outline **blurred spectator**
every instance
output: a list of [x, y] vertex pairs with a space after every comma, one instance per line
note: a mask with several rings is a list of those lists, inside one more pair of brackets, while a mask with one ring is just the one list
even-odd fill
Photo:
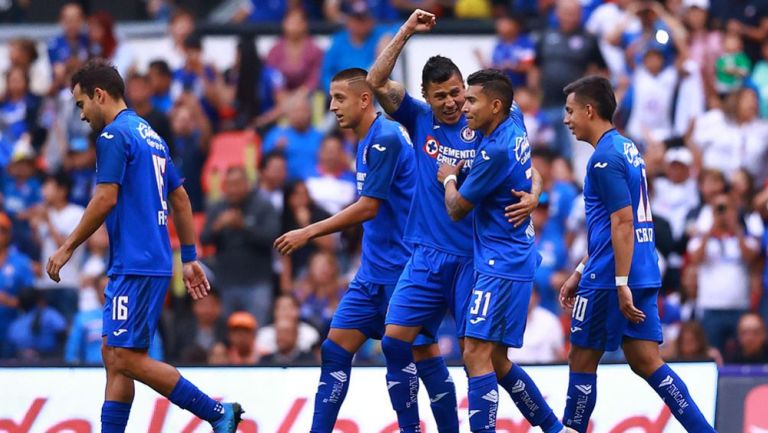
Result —
[[[429, 10], [436, 6], [437, 2], [433, 0], [420, 1], [418, 0], [325, 0], [323, 4], [323, 13], [326, 19], [329, 21], [341, 24], [347, 20], [355, 8], [355, 4], [361, 2], [366, 3], [371, 12], [372, 16], [376, 19], [385, 22], [391, 22], [408, 16], [415, 8], [419, 8]], [[408, 12], [402, 18], [398, 9], [404, 9]]]
[[332, 215], [337, 213], [355, 200], [357, 196], [355, 175], [350, 169], [350, 157], [345, 150], [341, 137], [332, 133], [324, 137], [320, 146], [317, 159], [318, 163], [313, 173], [306, 178], [305, 183], [312, 201], [328, 213]]
[[210, 123], [197, 99], [189, 95], [179, 99], [171, 113], [171, 133], [168, 140], [171, 146], [171, 153], [176, 167], [184, 181], [184, 185], [189, 197], [193, 212], [204, 212], [205, 200], [202, 184], [202, 171], [207, 156], [211, 135], [211, 127]]
[[133, 55], [125, 44], [120, 43], [115, 33], [114, 24], [114, 20], [110, 14], [103, 11], [95, 13], [88, 18], [88, 23], [89, 53], [91, 58], [101, 58], [107, 60], [113, 64], [123, 78], [128, 76], [130, 70], [135, 67]]
[[684, 9], [683, 22], [688, 32], [688, 57], [697, 63], [700, 69], [708, 98], [714, 97], [715, 93], [714, 83], [715, 79], [715, 64], [722, 52], [722, 36], [720, 32], [713, 29], [712, 22], [709, 16], [709, 0], [683, 0]]
[[[102, 365], [102, 329], [104, 290], [109, 280], [104, 274], [99, 280], [97, 291], [98, 304], [89, 309], [78, 312], [74, 319], [67, 338], [64, 353], [64, 361], [69, 364], [74, 364], [96, 366]], [[163, 360], [163, 347], [159, 332], [155, 332], [148, 350], [150, 357], [157, 360]]]
[[54, 78], [53, 88], [58, 89], [67, 86], [66, 78], [68, 74], [75, 70], [89, 58], [89, 42], [88, 37], [84, 30], [84, 14], [80, 3], [70, 2], [60, 8], [59, 23], [62, 33], [48, 42], [48, 54]]
[[[44, 84], [49, 84], [47, 78], [41, 72], [41, 68], [34, 68], [39, 56], [37, 48], [37, 42], [31, 39], [21, 38], [15, 38], [8, 41], [8, 56], [9, 70], [14, 67], [18, 67], [27, 73], [30, 78], [30, 86], [33, 92], [39, 94], [45, 93], [48, 89]], [[5, 86], [0, 92], [5, 92]], [[4, 87], [5, 83], [0, 84]]]
[[10, 219], [5, 213], [0, 213], [0, 338], [0, 359], [8, 352], [5, 348], [7, 331], [11, 323], [17, 316], [19, 301], [18, 297], [22, 289], [31, 287], [34, 281], [34, 275], [31, 260], [11, 245], [12, 224]]
[[756, 64], [751, 77], [752, 83], [759, 89], [760, 103], [760, 111], [762, 119], [768, 118], [768, 38], [762, 45], [762, 49], [761, 51], [762, 57]]
[[85, 260], [82, 267], [81, 280], [81, 285], [80, 310], [83, 311], [83, 296], [87, 290], [93, 290], [92, 294], [97, 294], [100, 288], [101, 276], [106, 274], [109, 260], [109, 240], [106, 225], [102, 224], [91, 236], [86, 242], [87, 251]]
[[325, 335], [329, 328], [332, 316], [337, 307], [344, 289], [344, 285], [340, 277], [340, 272], [336, 258], [332, 253], [325, 251], [319, 251], [311, 257], [306, 275], [298, 282], [294, 292], [301, 305], [301, 319], [311, 324]]
[[555, 136], [555, 131], [552, 125], [541, 110], [541, 92], [534, 88], [530, 87], [520, 87], [515, 89], [514, 94], [514, 100], [518, 105], [524, 116], [524, 122], [530, 144], [536, 149], [549, 148]]
[[227, 363], [231, 365], [254, 365], [258, 363], [261, 356], [256, 346], [258, 330], [258, 322], [254, 316], [244, 311], [238, 311], [231, 314], [227, 319], [228, 335], [227, 339], [228, 343], [226, 354]]
[[[224, 344], [227, 337], [226, 317], [222, 313], [221, 301], [218, 289], [212, 289], [207, 296], [191, 303], [192, 317], [184, 317], [174, 322], [171, 328], [172, 336], [168, 339], [173, 342], [173, 347], [168, 351], [181, 363], [206, 363], [209, 354], [217, 344]], [[198, 359], [197, 353], [202, 354]]]
[[606, 65], [598, 46], [596, 38], [581, 27], [582, 8], [578, 0], [557, 0], [556, 12], [560, 27], [544, 30], [536, 43], [536, 65], [538, 69], [539, 85], [543, 92], [542, 112], [550, 124], [555, 126], [555, 139], [552, 144], [552, 149], [569, 160], [572, 154], [572, 144], [571, 133], [562, 122], [565, 102], [565, 96], [562, 90], [567, 84], [589, 73], [595, 73], [605, 69]]
[[334, 75], [342, 70], [355, 67], [366, 68], [373, 64], [377, 53], [389, 38], [384, 37], [387, 31], [384, 27], [377, 26], [368, 6], [364, 1], [355, 1], [351, 6], [349, 14], [345, 24], [345, 29], [338, 32], [332, 36], [330, 45], [325, 54], [323, 61], [321, 78], [324, 91], [328, 92], [331, 79]]
[[154, 131], [169, 143], [172, 143], [170, 123], [168, 117], [154, 106], [152, 102], [152, 90], [150, 85], [150, 81], [147, 75], [143, 75], [134, 73], [127, 76], [125, 83], [126, 87], [125, 94], [129, 107], [134, 110], [137, 114], [147, 121]]
[[759, 184], [767, 178], [764, 168], [768, 162], [768, 124], [758, 118], [758, 99], [753, 89], [743, 88], [727, 96], [722, 109], [713, 109], [698, 118], [692, 136], [693, 142], [701, 149], [704, 167], [721, 170], [729, 180], [739, 167], [744, 167], [753, 175]]
[[557, 179], [554, 175], [553, 169], [555, 162], [558, 158], [556, 154], [547, 149], [535, 149], [532, 153], [532, 164], [539, 172], [542, 178], [542, 191], [548, 193], [548, 217], [542, 231], [551, 232], [551, 238], [560, 237], [564, 236], [566, 229], [566, 221], [570, 212], [578, 192], [572, 181], [568, 180]]
[[39, 96], [31, 93], [28, 73], [20, 67], [11, 67], [5, 74], [6, 90], [0, 102], [0, 168], [8, 165], [13, 148], [18, 141], [23, 140], [29, 142], [33, 147], [42, 145], [47, 132], [37, 123], [42, 101]]
[[285, 89], [292, 92], [297, 91], [307, 92], [316, 90], [319, 86], [320, 69], [322, 64], [323, 52], [315, 43], [309, 34], [306, 13], [301, 9], [293, 9], [286, 14], [282, 24], [282, 36], [270, 50], [266, 60], [267, 64], [281, 73], [285, 81]]
[[712, 226], [713, 216], [714, 202], [720, 194], [726, 194], [727, 182], [722, 172], [714, 169], [703, 169], [699, 176], [698, 183], [698, 188], [701, 199], [699, 205], [690, 212], [687, 218], [686, 225], [686, 232], [689, 237], [694, 237], [709, 232]]
[[260, 329], [257, 339], [257, 346], [261, 354], [266, 355], [274, 353], [278, 350], [276, 323], [282, 321], [286, 321], [298, 323], [298, 328], [297, 347], [303, 352], [310, 352], [315, 345], [322, 341], [317, 329], [305, 322], [299, 320], [299, 301], [292, 295], [288, 294], [284, 294], [276, 298], [274, 305], [274, 324], [265, 326]]
[[674, 147], [667, 150], [664, 155], [664, 174], [652, 180], [653, 188], [656, 192], [651, 199], [654, 216], [659, 216], [664, 218], [670, 223], [674, 239], [678, 241], [682, 240], [686, 230], [686, 219], [690, 212], [699, 207], [699, 194], [696, 180], [690, 175], [694, 162], [693, 154], [687, 147]]
[[173, 79], [170, 91], [171, 98], [175, 101], [185, 94], [192, 94], [199, 100], [211, 122], [215, 125], [218, 119], [215, 109], [219, 105], [218, 78], [217, 73], [214, 67], [203, 63], [202, 48], [202, 39], [196, 35], [191, 35], [184, 42], [185, 57], [183, 66], [173, 72]]
[[735, 33], [739, 35], [743, 38], [746, 51], [753, 63], [759, 58], [760, 45], [768, 38], [768, 4], [760, 0], [728, 0], [726, 1], [720, 1], [721, 6], [716, 16], [721, 19], [721, 23], [729, 33]]
[[558, 296], [560, 288], [569, 275], [564, 272], [567, 264], [567, 250], [563, 232], [543, 229], [549, 218], [550, 200], [549, 193], [543, 192], [540, 197], [538, 206], [531, 215], [532, 221], [536, 236], [535, 238], [536, 248], [541, 258], [541, 262], [535, 273], [534, 280], [534, 288], [539, 298], [537, 303], [554, 314], [560, 314], [561, 310], [559, 306]]
[[768, 363], [768, 339], [765, 322], [759, 315], [752, 313], [746, 313], [739, 319], [735, 342], [732, 341], [724, 356], [726, 363], [737, 364], [764, 364]]
[[267, 134], [263, 143], [263, 152], [267, 153], [277, 149], [286, 155], [288, 174], [288, 178], [292, 180], [303, 180], [315, 171], [317, 164], [317, 156], [323, 136], [311, 123], [311, 109], [309, 101], [304, 94], [298, 93], [286, 101], [286, 115], [289, 125], [273, 127]]
[[519, 17], [506, 15], [496, 18], [495, 23], [497, 41], [492, 54], [491, 61], [487, 61], [481, 50], [475, 49], [475, 56], [483, 68], [493, 68], [501, 70], [507, 74], [516, 89], [527, 84], [527, 74], [534, 65], [535, 49], [533, 42], [528, 34], [523, 33], [522, 23]]
[[75, 141], [71, 143], [64, 159], [62, 168], [72, 181], [72, 185], [70, 193], [70, 201], [75, 204], [86, 207], [90, 200], [92, 192], [95, 187], [96, 181], [95, 177], [96, 173], [96, 157], [93, 133], [88, 142]]
[[762, 268], [762, 289], [758, 311], [762, 317], [768, 317], [768, 230], [764, 230], [761, 242], [761, 260], [760, 265]]
[[254, 127], [261, 131], [265, 130], [276, 122], [284, 112], [282, 104], [284, 96], [285, 80], [281, 72], [262, 62], [257, 50], [257, 43], [254, 37], [244, 37], [240, 39], [237, 48], [236, 56], [233, 66], [224, 72], [224, 87], [222, 101], [222, 105], [226, 106], [225, 110], [235, 111], [229, 114], [233, 117], [234, 128], [239, 129], [250, 127]]
[[284, 191], [287, 175], [287, 165], [285, 157], [283, 153], [279, 151], [274, 151], [265, 154], [260, 162], [259, 171], [259, 184], [257, 190], [258, 195], [271, 203], [277, 212], [282, 214], [284, 211]]
[[261, 363], [270, 364], [279, 364], [306, 363], [317, 362], [312, 354], [303, 350], [298, 346], [299, 330], [299, 325], [297, 320], [283, 319], [275, 322], [274, 326], [276, 339], [276, 352], [265, 356], [261, 359]]
[[[329, 218], [332, 215], [325, 211], [312, 201], [306, 186], [304, 182], [298, 181], [288, 185], [285, 190], [284, 208], [282, 218], [281, 233], [305, 227], [316, 222]], [[303, 248], [290, 255], [281, 255], [282, 270], [280, 284], [281, 290], [288, 291], [292, 288], [294, 278], [304, 273], [308, 264], [310, 256], [317, 250], [333, 251], [336, 237], [332, 234], [313, 239]]]
[[[69, 202], [68, 198], [71, 187], [71, 180], [63, 172], [46, 176], [42, 190], [44, 202], [33, 210], [31, 222], [41, 249], [40, 263], [46, 264], [48, 260], [58, 249], [77, 226], [84, 213], [84, 208]], [[67, 321], [71, 321], [77, 311], [81, 267], [83, 263], [84, 255], [84, 249], [76, 249], [67, 265], [61, 269], [59, 282], [52, 281], [46, 274], [37, 281], [36, 286], [45, 297], [48, 304], [63, 314]]]
[[538, 293], [534, 291], [529, 302], [527, 322], [525, 329], [522, 348], [517, 349], [509, 348], [507, 357], [515, 363], [551, 363], [563, 361], [565, 357], [564, 335], [561, 323], [557, 316], [550, 311], [538, 305], [539, 299]]
[[302, 7], [302, 0], [241, 0], [240, 5], [233, 17], [232, 20], [237, 23], [246, 21], [254, 23], [275, 23], [280, 21], [286, 15], [286, 11], [298, 9]]
[[47, 305], [45, 298], [39, 291], [29, 290], [19, 294], [19, 305], [23, 312], [21, 316], [14, 320], [10, 325], [6, 336], [8, 355], [26, 363], [45, 361], [54, 361], [62, 357], [64, 341], [66, 336], [67, 324], [65, 319], [59, 312]]
[[176, 69], [183, 66], [185, 57], [185, 51], [184, 44], [188, 37], [194, 33], [195, 29], [195, 17], [188, 11], [181, 8], [176, 8], [171, 16], [168, 27], [168, 31], [170, 38], [166, 46], [159, 47], [159, 51], [171, 69]]
[[743, 50], [743, 44], [740, 35], [729, 33], [725, 35], [723, 42], [723, 53], [720, 55], [715, 64], [715, 88], [718, 93], [722, 95], [726, 95], [740, 88], [747, 76], [748, 78], [751, 68], [751, 62], [749, 58]]
[[696, 306], [701, 315], [701, 322], [709, 340], [713, 346], [721, 350], [729, 336], [734, 334], [739, 317], [749, 308], [749, 268], [759, 253], [759, 242], [745, 234], [738, 217], [737, 210], [726, 194], [720, 194], [713, 201], [714, 214], [712, 227], [709, 232], [694, 238], [689, 242], [688, 249], [690, 264], [696, 267], [697, 276], [697, 287]]
[[703, 328], [697, 321], [689, 321], [682, 324], [674, 344], [674, 360], [680, 362], [686, 362], [712, 360], [716, 361], [718, 365], [722, 364], [722, 357], [720, 353], [717, 349], [710, 346]]
[[623, 50], [618, 46], [611, 43], [608, 38], [618, 24], [628, 19], [626, 9], [635, 0], [618, 0], [610, 2], [602, 2], [593, 12], [590, 16], [585, 25], [586, 30], [597, 37], [599, 42], [599, 46], [604, 59], [611, 73], [612, 80], [621, 91], [626, 85], [627, 75], [626, 60]]
[[3, 208], [13, 222], [13, 231], [12, 238], [15, 245], [24, 253], [34, 259], [38, 257], [39, 251], [32, 238], [32, 232], [29, 222], [32, 208], [42, 201], [42, 185], [38, 177], [35, 162], [36, 155], [29, 142], [21, 140], [17, 142], [13, 149], [4, 181], [3, 196]]
[[223, 185], [224, 199], [210, 207], [206, 216], [206, 223], [200, 237], [201, 243], [216, 246], [215, 270], [223, 304], [224, 316], [238, 310], [247, 311], [263, 324], [270, 321], [273, 295], [272, 280], [272, 243], [279, 233], [280, 227], [280, 218], [270, 202], [252, 192], [244, 167], [231, 167], [227, 172]]
[[173, 104], [173, 100], [171, 96], [171, 88], [173, 80], [173, 74], [168, 64], [163, 59], [150, 62], [147, 76], [151, 90], [151, 100], [152, 106], [161, 112], [167, 114], [172, 108]]
[[753, 208], [754, 201], [756, 196], [755, 191], [755, 183], [751, 174], [746, 169], [742, 168], [735, 172], [730, 184], [730, 197], [734, 205], [737, 210], [746, 232], [756, 238], [761, 237], [764, 231], [764, 222], [759, 212]]

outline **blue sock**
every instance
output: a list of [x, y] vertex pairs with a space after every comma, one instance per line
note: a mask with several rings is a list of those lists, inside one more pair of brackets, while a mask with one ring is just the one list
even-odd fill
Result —
[[566, 406], [563, 418], [564, 424], [580, 433], [586, 433], [588, 428], [590, 417], [595, 407], [597, 394], [596, 381], [596, 374], [588, 373], [578, 373], [570, 372], [568, 385]]
[[468, 402], [470, 430], [474, 433], [495, 433], [498, 404], [498, 390], [496, 376], [493, 372], [483, 375], [469, 378]]
[[213, 422], [219, 419], [223, 414], [224, 410], [222, 404], [214, 400], [202, 392], [194, 385], [181, 376], [168, 398], [173, 403], [181, 408], [189, 411], [199, 418], [209, 422]]
[[124, 433], [125, 431], [131, 408], [131, 403], [127, 403], [114, 401], [104, 401], [101, 413], [101, 433]]
[[498, 382], [510, 395], [516, 406], [532, 426], [540, 426], [545, 433], [559, 433], [564, 429], [563, 425], [557, 418], [541, 394], [537, 386], [524, 370], [514, 363], [510, 371]]
[[437, 426], [439, 433], [459, 433], [459, 424], [457, 410], [457, 400], [455, 388], [453, 380], [448, 370], [444, 360], [441, 356], [438, 356], [422, 361], [416, 363], [419, 377], [424, 384], [429, 396], [431, 403], [431, 407]]
[[420, 425], [417, 401], [419, 382], [416, 365], [414, 361], [412, 352], [413, 348], [411, 343], [385, 336], [381, 340], [382, 350], [386, 358], [386, 365], [387, 369], [386, 378], [388, 390], [393, 408], [396, 412], [401, 433], [420, 433]]
[[311, 433], [331, 433], [338, 417], [338, 413], [347, 393], [353, 355], [331, 340], [327, 339], [321, 345], [322, 364], [320, 380], [315, 398], [315, 402]]
[[678, 375], [665, 363], [651, 375], [646, 381], [662, 399], [669, 408], [671, 412], [687, 431], [692, 432], [716, 432], [708, 423], [690, 395], [686, 385]]

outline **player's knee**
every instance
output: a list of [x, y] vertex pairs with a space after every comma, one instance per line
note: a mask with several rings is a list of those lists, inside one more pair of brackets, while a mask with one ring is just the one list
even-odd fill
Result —
[[599, 362], [601, 356], [590, 350], [584, 350], [574, 346], [570, 350], [568, 358], [571, 371], [579, 373], [596, 373]]
[[488, 344], [481, 342], [476, 342], [467, 342], [463, 354], [464, 363], [469, 367], [474, 367], [483, 364], [490, 363], [491, 349]]
[[664, 362], [659, 357], [653, 356], [653, 354], [632, 353], [626, 355], [628, 364], [634, 373], [641, 377], [646, 378], [650, 377]]
[[429, 344], [431, 345], [413, 346], [413, 352], [414, 360], [418, 362], [437, 357], [441, 355], [438, 344]]
[[505, 347], [498, 346], [500, 347], [495, 348], [492, 354], [491, 359], [493, 366], [494, 370], [499, 374], [504, 374], [511, 368], [512, 362], [508, 359], [507, 355], [507, 351]]

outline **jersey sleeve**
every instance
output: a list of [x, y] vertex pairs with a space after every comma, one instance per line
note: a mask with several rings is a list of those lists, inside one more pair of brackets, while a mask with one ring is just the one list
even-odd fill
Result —
[[510, 162], [506, 152], [499, 148], [488, 147], [480, 150], [479, 148], [474, 160], [468, 176], [459, 189], [461, 196], [476, 206], [487, 196], [493, 193], [506, 177]]
[[179, 174], [173, 162], [172, 158], [168, 158], [166, 170], [167, 174], [167, 179], [168, 191], [169, 193], [175, 190], [183, 184], [183, 180]]
[[129, 150], [129, 143], [127, 143], [124, 136], [116, 131], [105, 131], [96, 140], [97, 159], [96, 176], [97, 183], [107, 183], [122, 184], [128, 160]]
[[370, 197], [384, 200], [388, 198], [392, 183], [394, 180], [395, 174], [403, 144], [398, 136], [394, 132], [383, 136], [376, 142], [367, 148], [368, 171], [366, 177], [361, 193], [362, 196]]
[[390, 114], [393, 119], [403, 125], [407, 129], [410, 134], [414, 134], [415, 127], [419, 117], [424, 112], [429, 110], [429, 107], [423, 102], [417, 100], [412, 97], [406, 92], [403, 100], [397, 110]]
[[617, 154], [609, 154], [602, 158], [598, 157], [591, 160], [589, 169], [598, 194], [603, 204], [610, 214], [632, 204], [631, 195], [628, 184], [626, 169], [626, 165], [622, 156]]

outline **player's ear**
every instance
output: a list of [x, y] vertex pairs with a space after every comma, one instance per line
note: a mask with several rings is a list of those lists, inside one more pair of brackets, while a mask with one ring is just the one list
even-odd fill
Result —
[[500, 113], [502, 109], [502, 101], [497, 98], [492, 100], [492, 112], [495, 116], [496, 115]]
[[361, 102], [361, 108], [365, 110], [368, 106], [372, 104], [372, 97], [371, 92], [366, 90], [362, 92], [360, 96]]

